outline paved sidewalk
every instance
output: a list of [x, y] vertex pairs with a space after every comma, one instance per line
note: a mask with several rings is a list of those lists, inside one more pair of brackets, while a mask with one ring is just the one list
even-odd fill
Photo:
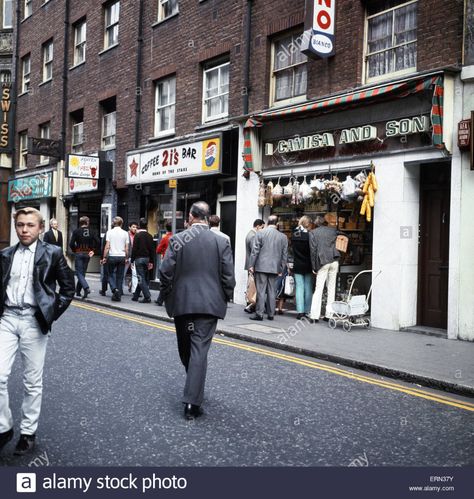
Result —
[[[332, 331], [325, 322], [313, 325], [305, 320], [297, 321], [295, 312], [287, 312], [271, 321], [256, 322], [251, 321], [241, 305], [230, 304], [226, 318], [218, 323], [218, 333], [227, 336], [321, 359], [399, 379], [468, 396], [474, 397], [474, 342], [458, 341], [409, 332], [376, 329], [366, 330], [362, 328], [355, 328], [349, 333], [344, 332], [341, 326]], [[131, 301], [131, 296], [127, 291], [120, 302], [112, 302], [110, 290], [105, 298], [99, 294], [100, 285], [97, 275], [90, 273], [87, 277], [92, 291], [86, 302], [104, 306], [156, 319], [172, 322], [164, 308], [154, 304], [142, 304]], [[156, 299], [157, 291], [152, 291], [152, 300]]]

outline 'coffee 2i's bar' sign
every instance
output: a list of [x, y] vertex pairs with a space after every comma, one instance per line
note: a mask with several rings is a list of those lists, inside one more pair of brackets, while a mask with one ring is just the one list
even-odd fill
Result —
[[336, 0], [306, 0], [305, 11], [305, 31], [301, 51], [306, 55], [313, 58], [326, 58], [335, 55], [335, 14]]

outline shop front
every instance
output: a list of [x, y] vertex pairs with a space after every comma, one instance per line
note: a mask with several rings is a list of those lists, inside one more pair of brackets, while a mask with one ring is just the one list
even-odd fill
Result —
[[[344, 299], [352, 282], [361, 271], [373, 270], [361, 275], [354, 285], [353, 294], [367, 294], [372, 282], [372, 275], [381, 273], [374, 285], [370, 306], [371, 323], [377, 327], [397, 330], [405, 328], [435, 328], [446, 331], [448, 326], [449, 210], [450, 182], [449, 125], [443, 131], [441, 114], [443, 91], [450, 92], [450, 79], [442, 75], [431, 75], [281, 110], [269, 111], [252, 116], [243, 127], [243, 154], [249, 179], [240, 179], [238, 189], [238, 206], [236, 266], [243, 269], [245, 236], [255, 218], [266, 218], [271, 214], [279, 215], [279, 228], [290, 238], [301, 216], [322, 217], [349, 238], [348, 251], [341, 257], [336, 300]], [[246, 277], [245, 272], [240, 271], [236, 300], [243, 304]]]

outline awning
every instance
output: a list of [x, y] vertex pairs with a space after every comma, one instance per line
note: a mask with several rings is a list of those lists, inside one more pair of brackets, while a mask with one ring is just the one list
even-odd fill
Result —
[[244, 168], [248, 171], [254, 171], [254, 164], [251, 143], [253, 129], [258, 126], [263, 126], [265, 122], [290, 116], [308, 114], [321, 112], [326, 113], [365, 103], [378, 101], [387, 97], [402, 98], [421, 91], [433, 89], [431, 120], [433, 128], [432, 135], [433, 144], [439, 148], [444, 148], [442, 137], [443, 97], [443, 75], [434, 75], [400, 82], [349, 93], [339, 96], [315, 101], [283, 109], [266, 111], [252, 115], [246, 122], [244, 126], [244, 158], [245, 164]]

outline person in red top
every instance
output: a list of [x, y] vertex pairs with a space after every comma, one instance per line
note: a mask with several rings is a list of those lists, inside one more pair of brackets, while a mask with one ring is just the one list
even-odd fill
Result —
[[167, 222], [165, 226], [167, 232], [166, 233], [162, 238], [156, 249], [156, 253], [160, 255], [163, 258], [165, 254], [169, 244], [170, 239], [173, 235], [171, 231], [172, 230], [172, 226], [170, 222]]

